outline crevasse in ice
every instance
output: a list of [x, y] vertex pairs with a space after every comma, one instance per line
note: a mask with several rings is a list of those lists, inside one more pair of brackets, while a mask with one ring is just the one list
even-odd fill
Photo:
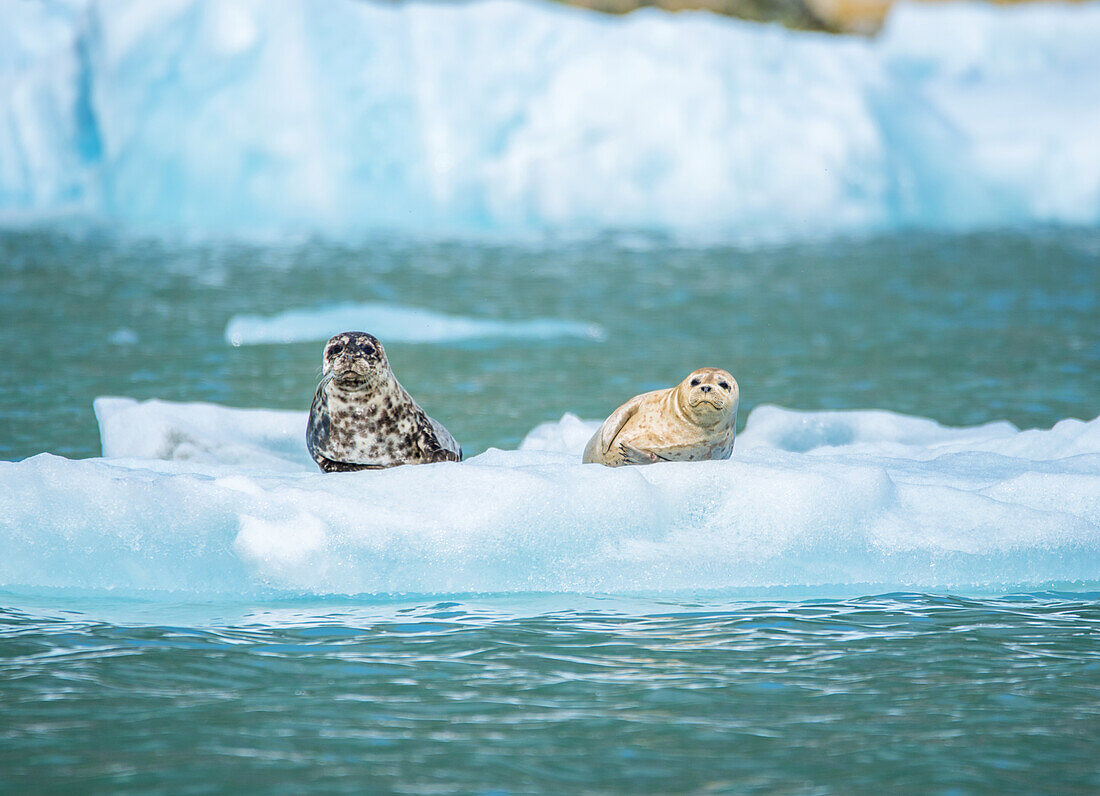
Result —
[[1051, 429], [1021, 431], [1005, 421], [969, 428], [946, 428], [930, 420], [877, 411], [803, 413], [765, 406], [754, 409], [730, 460], [614, 469], [579, 463], [581, 449], [597, 424], [569, 415], [534, 429], [516, 452], [491, 449], [464, 462], [328, 475], [315, 471], [304, 448], [305, 414], [101, 397], [96, 403], [106, 459], [72, 460], [47, 454], [0, 464], [0, 586], [9, 590], [104, 590], [123, 595], [229, 596], [501, 592], [619, 592], [796, 587], [828, 595], [849, 590], [997, 590], [1100, 583], [1100, 421], [1063, 420]]
[[436, 233], [633, 229], [771, 239], [908, 227], [957, 229], [1034, 222], [1096, 224], [1100, 217], [1100, 11], [1098, 4], [1042, 4], [1013, 8], [963, 3], [898, 5], [882, 35], [872, 40], [801, 33], [699, 13], [640, 11], [621, 18], [519, 0], [484, 0], [458, 4], [225, 0], [74, 0], [36, 3], [0, 0], [0, 219], [18, 221], [71, 213], [139, 228], [229, 231], [302, 229], [336, 234], [391, 230]]

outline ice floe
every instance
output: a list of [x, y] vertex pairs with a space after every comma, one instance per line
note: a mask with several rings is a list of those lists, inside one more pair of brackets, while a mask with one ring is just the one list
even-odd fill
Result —
[[1053, 584], [1100, 584], [1100, 420], [1060, 422], [1053, 429], [1019, 431], [1006, 422], [953, 430], [929, 420], [879, 412], [797, 412], [762, 406], [751, 414], [731, 460], [613, 469], [578, 463], [581, 448], [596, 423], [569, 416], [534, 429], [517, 452], [492, 449], [463, 462], [327, 475], [314, 471], [303, 450], [304, 413], [239, 410], [206, 405], [102, 399], [96, 404], [107, 459], [71, 460], [48, 454], [0, 465], [0, 588], [11, 590], [106, 590], [122, 595], [227, 596], [565, 591], [611, 592], [802, 587], [826, 593], [856, 589], [1037, 589]]

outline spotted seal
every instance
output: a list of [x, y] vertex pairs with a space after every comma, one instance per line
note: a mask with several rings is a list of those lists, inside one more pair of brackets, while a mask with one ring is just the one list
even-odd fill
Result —
[[382, 345], [374, 336], [361, 332], [345, 332], [332, 337], [326, 344], [323, 354], [323, 374], [312, 404], [307, 430], [307, 448], [323, 472], [386, 468], [400, 465], [462, 460], [462, 452], [452, 435], [439, 423], [427, 415], [394, 376]]
[[692, 461], [729, 458], [733, 450], [739, 391], [737, 383], [727, 371], [715, 368], [702, 368], [692, 372], [676, 387], [649, 392], [635, 397], [620, 407], [606, 420], [589, 441], [583, 455], [583, 462], [619, 466], [629, 464], [646, 464], [662, 461]]

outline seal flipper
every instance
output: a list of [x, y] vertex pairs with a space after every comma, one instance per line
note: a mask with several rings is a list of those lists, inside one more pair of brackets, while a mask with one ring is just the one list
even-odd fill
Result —
[[625, 443], [619, 442], [618, 449], [626, 464], [642, 465], [655, 463], [659, 461], [671, 461], [671, 460], [650, 451], [645, 451], [629, 445]]
[[457, 453], [444, 448], [440, 447], [428, 454], [427, 463], [444, 462], [462, 462], [462, 453], [460, 449]]
[[463, 457], [462, 449], [454, 438], [444, 426], [433, 418], [425, 414], [426, 418], [432, 429], [439, 451], [432, 450], [432, 456], [438, 456], [430, 461], [462, 461]]
[[432, 463], [449, 461], [458, 462], [462, 461], [462, 452], [460, 447], [457, 451], [448, 448], [441, 444], [438, 438], [433, 434], [422, 433], [418, 441], [418, 447], [423, 453], [425, 463]]
[[631, 418], [636, 414], [641, 405], [644, 395], [636, 396], [618, 408], [606, 419], [597, 433], [599, 455], [605, 455], [610, 452], [613, 442], [627, 422]]
[[410, 441], [421, 454], [421, 463], [432, 463], [448, 461], [458, 462], [462, 460], [462, 451], [458, 444], [450, 433], [442, 425], [429, 416], [410, 398], [415, 408], [412, 419], [416, 430], [414, 439]]
[[343, 472], [365, 470], [373, 470], [386, 469], [386, 465], [366, 464], [361, 464], [338, 462], [313, 453], [314, 459], [323, 472], [327, 473], [336, 472]]

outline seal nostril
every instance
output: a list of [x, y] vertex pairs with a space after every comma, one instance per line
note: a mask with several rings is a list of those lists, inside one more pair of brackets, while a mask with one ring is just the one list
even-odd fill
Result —
[[709, 393], [712, 390], [711, 386], [707, 385], [703, 385], [700, 389], [701, 389], [701, 391], [705, 393]]

